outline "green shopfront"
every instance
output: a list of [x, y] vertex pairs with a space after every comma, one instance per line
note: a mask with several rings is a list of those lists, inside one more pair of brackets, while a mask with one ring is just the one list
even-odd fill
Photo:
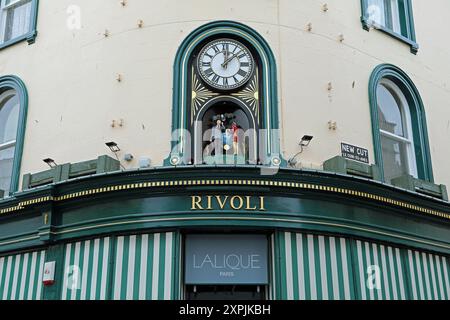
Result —
[[[23, 176], [22, 190], [0, 201], [0, 300], [38, 299], [73, 300], [286, 299], [304, 300], [450, 299], [450, 207], [444, 187], [428, 183], [427, 193], [383, 183], [379, 177], [379, 165], [363, 165], [337, 157], [325, 162], [323, 170], [290, 169], [280, 153], [278, 105], [275, 58], [265, 40], [252, 29], [234, 22], [218, 21], [203, 26], [192, 32], [180, 46], [174, 64], [173, 132], [172, 151], [162, 167], [120, 171], [119, 163], [107, 156], [81, 163], [61, 165], [47, 171]], [[240, 129], [250, 133], [239, 139]]]
[[[260, 176], [258, 167], [224, 167], [164, 168], [96, 175], [19, 193], [7, 203], [2, 202], [0, 231], [0, 293], [2, 299], [205, 299], [221, 298], [266, 299], [449, 299], [449, 217], [447, 203], [364, 179], [324, 172], [281, 169], [278, 174], [268, 177]], [[42, 285], [44, 263], [55, 261], [54, 284]]]

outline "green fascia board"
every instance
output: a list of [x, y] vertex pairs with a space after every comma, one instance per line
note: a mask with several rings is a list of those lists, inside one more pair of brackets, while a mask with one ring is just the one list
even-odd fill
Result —
[[25, 34], [10, 40], [1, 44], [0, 45], [0, 50], [4, 49], [21, 42], [26, 41], [30, 44], [36, 43], [35, 42], [38, 33], [37, 30], [38, 10], [39, 4], [39, 0], [32, 0], [31, 18], [30, 25], [30, 31]]
[[170, 181], [184, 179], [257, 179], [277, 181], [287, 181], [307, 183], [319, 183], [342, 188], [346, 187], [383, 196], [389, 194], [396, 199], [448, 212], [450, 211], [450, 203], [441, 200], [370, 179], [343, 174], [316, 170], [280, 168], [275, 175], [267, 176], [260, 174], [267, 168], [255, 165], [251, 166], [213, 166], [201, 165], [199, 166], [165, 167], [157, 167], [149, 169], [129, 170], [98, 174], [73, 179], [14, 193], [13, 197], [0, 200], [0, 209], [8, 207], [19, 201], [24, 201], [34, 198], [49, 195], [58, 195], [111, 185], [157, 181]]
[[[388, 28], [383, 26], [378, 26], [377, 29], [383, 32], [388, 35], [393, 37], [405, 43], [410, 46], [411, 52], [416, 55], [419, 49], [419, 46], [417, 42], [415, 33], [413, 13], [411, 0], [405, 0], [406, 4], [404, 10], [405, 16], [401, 17], [406, 25], [407, 38], [403, 34], [399, 34]], [[367, 12], [368, 0], [361, 0], [361, 21], [363, 29], [370, 32], [370, 25]]]
[[10, 194], [11, 194], [18, 190], [21, 166], [21, 162], [22, 158], [25, 135], [28, 107], [28, 93], [26, 87], [24, 83], [21, 79], [16, 76], [12, 75], [8, 75], [0, 77], [0, 92], [6, 90], [13, 89], [19, 97], [19, 103], [20, 107], [18, 125], [16, 136], [16, 144], [13, 164], [10, 190]]
[[386, 78], [392, 80], [400, 87], [408, 101], [412, 120], [413, 130], [413, 137], [419, 178], [426, 181], [434, 182], [431, 157], [428, 138], [428, 134], [425, 108], [419, 92], [411, 79], [405, 72], [395, 65], [389, 64], [379, 64], [373, 71], [369, 80], [369, 101], [372, 125], [372, 132], [375, 156], [375, 164], [379, 167], [382, 181], [384, 181], [384, 171], [378, 114], [377, 97], [377, 87], [381, 79]]
[[[187, 69], [189, 58], [196, 47], [200, 42], [207, 38], [218, 34], [229, 35], [234, 35], [243, 38], [252, 44], [254, 48], [258, 53], [262, 61], [262, 72], [263, 86], [264, 91], [269, 91], [261, 94], [264, 106], [263, 121], [267, 129], [280, 129], [278, 110], [277, 70], [275, 57], [270, 47], [264, 38], [257, 32], [253, 29], [241, 23], [233, 21], [222, 20], [208, 23], [199, 27], [190, 33], [184, 40], [179, 47], [175, 57], [173, 69], [173, 94], [172, 117], [172, 133], [171, 152], [164, 161], [164, 165], [169, 166], [171, 157], [176, 155], [183, 159], [183, 153], [184, 143], [180, 141], [180, 135], [188, 126], [187, 106], [188, 90], [182, 88], [187, 88], [188, 74]], [[288, 162], [281, 158], [279, 140], [277, 143], [269, 144], [267, 152], [271, 156], [279, 156], [283, 166]], [[270, 111], [265, 112], [266, 108]]]
[[[49, 197], [47, 201], [28, 205], [21, 211], [0, 215], [0, 226], [17, 222], [16, 227], [4, 229], [0, 238], [0, 245], [5, 239], [10, 243], [3, 248], [24, 247], [24, 243], [35, 245], [90, 236], [136, 230], [145, 230], [159, 228], [199, 228], [231, 225], [235, 227], [266, 228], [306, 228], [311, 230], [344, 233], [349, 235], [397, 242], [412, 246], [418, 246], [413, 241], [354, 230], [362, 217], [367, 221], [358, 228], [372, 228], [381, 234], [387, 232], [388, 225], [397, 225], [397, 234], [408, 237], [408, 231], [417, 238], [440, 240], [448, 244], [445, 240], [450, 221], [443, 218], [417, 213], [406, 208], [377, 203], [367, 199], [359, 199], [346, 194], [333, 194], [318, 190], [299, 190], [287, 187], [262, 185], [240, 186], [202, 186], [155, 187], [151, 189], [122, 190], [103, 194], [93, 194], [62, 202], [52, 201], [53, 197], [109, 186], [135, 184], [146, 182], [212, 179], [254, 179], [274, 181], [307, 183], [359, 191], [450, 213], [450, 206], [448, 202], [415, 193], [368, 179], [341, 174], [310, 170], [282, 169], [274, 176], [260, 176], [261, 167], [199, 166], [195, 167], [169, 167], [101, 174], [75, 179], [17, 193], [11, 198], [0, 201], [0, 209], [13, 206], [38, 198]], [[269, 212], [258, 213], [258, 217], [268, 215], [261, 221], [252, 221], [247, 213], [230, 212], [226, 210], [215, 213], [215, 217], [206, 219], [206, 213], [200, 214], [201, 219], [189, 221], [189, 208], [176, 206], [187, 205], [189, 196], [195, 194], [220, 194], [261, 195], [274, 200], [274, 209]], [[291, 203], [303, 206], [309, 204], [307, 212], [315, 214], [308, 217], [305, 212], [299, 217]], [[42, 214], [50, 210], [52, 216], [50, 225], [44, 225]], [[25, 223], [31, 219], [40, 222], [39, 226]], [[331, 227], [335, 224], [344, 224], [351, 227]], [[382, 218], [383, 231], [376, 222]], [[427, 247], [431, 250], [433, 245], [424, 244], [419, 247]], [[164, 209], [169, 204], [172, 209]], [[19, 234], [28, 234], [24, 238]], [[306, 223], [307, 218], [313, 222]], [[399, 231], [410, 225], [406, 230]]]

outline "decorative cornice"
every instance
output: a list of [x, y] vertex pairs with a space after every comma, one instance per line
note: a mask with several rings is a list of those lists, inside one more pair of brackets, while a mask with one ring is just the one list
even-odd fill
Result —
[[97, 188], [91, 188], [56, 196], [42, 196], [19, 202], [0, 210], [0, 216], [8, 214], [20, 212], [30, 206], [51, 202], [56, 203], [62, 203], [72, 200], [81, 200], [96, 195], [125, 191], [164, 188], [169, 194], [174, 188], [183, 187], [210, 186], [234, 186], [284, 188], [301, 191], [310, 190], [327, 193], [327, 194], [342, 195], [358, 200], [366, 200], [379, 205], [388, 205], [427, 216], [431, 216], [450, 220], [450, 213], [428, 207], [405, 201], [397, 200], [391, 197], [378, 195], [373, 193], [362, 191], [352, 188], [344, 188], [326, 185], [319, 183], [305, 183], [287, 179], [283, 180], [266, 179], [262, 178], [258, 179], [253, 178], [249, 179], [236, 178], [222, 179], [175, 179], [173, 180], [158, 180], [145, 182], [118, 184], [113, 184]]

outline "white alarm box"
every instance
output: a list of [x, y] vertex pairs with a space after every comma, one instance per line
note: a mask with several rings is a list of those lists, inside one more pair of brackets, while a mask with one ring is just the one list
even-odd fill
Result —
[[43, 283], [46, 287], [47, 286], [54, 284], [55, 280], [55, 268], [56, 262], [54, 261], [50, 262], [46, 262], [44, 265], [43, 278]]

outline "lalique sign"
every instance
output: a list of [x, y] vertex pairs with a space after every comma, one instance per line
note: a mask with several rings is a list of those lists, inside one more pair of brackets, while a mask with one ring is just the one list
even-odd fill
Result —
[[189, 235], [186, 237], [185, 266], [185, 280], [186, 284], [268, 284], [268, 250], [267, 237], [264, 235]]

